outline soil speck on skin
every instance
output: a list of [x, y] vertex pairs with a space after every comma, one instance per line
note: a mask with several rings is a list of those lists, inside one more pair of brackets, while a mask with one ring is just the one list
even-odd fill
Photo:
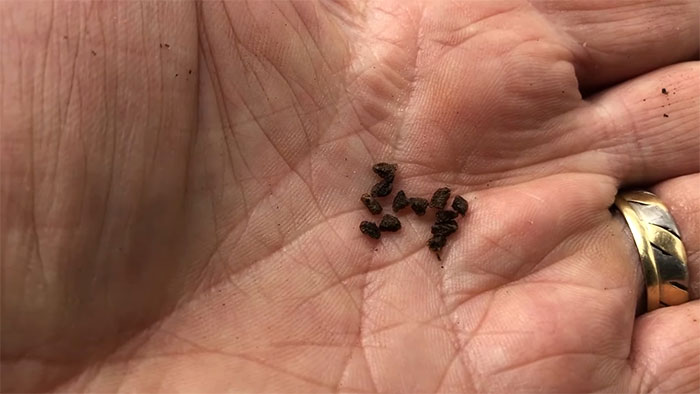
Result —
[[166, 43], [164, 44], [163, 44], [165, 48], [169, 48], [170, 46], [170, 45]]
[[190, 68], [188, 71], [188, 74], [192, 74], [192, 70]]
[[361, 232], [366, 235], [374, 239], [378, 239], [382, 236], [378, 227], [375, 223], [367, 221], [362, 221], [359, 227]]
[[663, 117], [667, 118], [670, 116], [667, 114], [663, 114]]
[[176, 72], [175, 77], [178, 77], [180, 75], [177, 73]]
[[93, 50], [91, 50], [92, 55], [95, 56], [98, 54]]
[[668, 92], [666, 88], [662, 88], [661, 91], [662, 94], [667, 95], [668, 95]]

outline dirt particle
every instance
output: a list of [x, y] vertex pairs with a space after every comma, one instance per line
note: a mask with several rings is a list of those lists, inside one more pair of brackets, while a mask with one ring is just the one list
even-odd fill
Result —
[[417, 215], [422, 216], [426, 213], [426, 210], [429, 204], [427, 200], [423, 198], [417, 197], [413, 197], [408, 200], [412, 209]]
[[664, 113], [663, 116], [663, 117], [668, 118], [669, 116], [669, 115]]
[[396, 195], [392, 203], [392, 209], [394, 212], [398, 212], [411, 204], [409, 200], [406, 196], [405, 192], [401, 189]]
[[371, 238], [376, 239], [378, 239], [382, 236], [378, 227], [375, 223], [367, 221], [362, 221], [359, 227], [361, 232]]
[[668, 92], [666, 88], [662, 88], [661, 91], [662, 94], [667, 95], [668, 95]]
[[374, 215], [378, 214], [382, 212], [382, 208], [378, 201], [375, 199], [370, 195], [366, 193], [361, 196], [361, 202], [366, 206], [370, 213]]
[[188, 71], [188, 74], [192, 74], [192, 70], [190, 68]]
[[91, 53], [94, 57], [95, 56], [97, 55], [96, 51], [92, 50], [91, 49]]
[[452, 209], [457, 212], [463, 216], [465, 215], [468, 209], [468, 202], [461, 196], [458, 195], [454, 197], [452, 204]]
[[162, 45], [166, 48], [170, 48], [170, 45], [166, 43], [165, 43]]
[[394, 216], [389, 214], [385, 214], [382, 219], [379, 226], [380, 231], [384, 231], [395, 232], [401, 229], [401, 224], [398, 218]]
[[444, 187], [436, 190], [432, 196], [430, 202], [429, 206], [440, 210], [444, 209], [450, 196], [451, 191], [448, 187]]
[[175, 77], [178, 77], [180, 75], [177, 73], [176, 72]]

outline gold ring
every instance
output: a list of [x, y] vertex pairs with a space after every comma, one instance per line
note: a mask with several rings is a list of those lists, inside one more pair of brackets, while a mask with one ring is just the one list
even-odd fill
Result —
[[644, 191], [627, 191], [618, 193], [614, 203], [624, 217], [632, 233], [642, 263], [646, 290], [646, 310], [651, 311], [661, 307], [676, 305], [689, 301], [688, 284], [689, 282], [686, 251], [681, 239], [680, 233], [671, 215], [666, 207], [655, 194]]

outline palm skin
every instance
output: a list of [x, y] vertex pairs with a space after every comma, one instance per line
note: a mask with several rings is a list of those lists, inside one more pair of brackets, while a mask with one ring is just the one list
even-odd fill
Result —
[[[623, 223], [608, 210], [620, 185], [666, 181], [657, 188], [680, 222], [693, 269], [699, 242], [696, 200], [681, 191], [698, 186], [697, 64], [685, 63], [650, 73], [584, 101], [581, 94], [690, 57], [697, 51], [697, 4], [690, 3], [668, 12], [684, 31], [666, 35], [662, 25], [647, 42], [629, 31], [630, 42], [615, 42], [583, 22], [592, 11], [604, 16], [609, 10], [514, 2], [245, 3], [61, 4], [51, 11], [41, 4], [2, 4], [3, 36], [18, 35], [5, 49], [40, 71], [23, 74], [14, 57], [3, 57], [3, 260], [3, 385], [5, 390], [164, 391], [406, 391], [692, 391], [700, 388], [697, 302], [634, 318], [641, 280], [636, 253]], [[470, 211], [438, 260], [425, 248], [432, 217], [401, 213], [403, 229], [376, 242], [361, 235], [357, 224], [370, 216], [358, 199], [376, 180], [369, 167], [378, 160], [399, 163], [395, 189], [426, 197], [445, 184], [470, 200]], [[28, 33], [16, 27], [29, 19], [81, 20], [80, 25]], [[72, 54], [73, 73], [66, 72], [62, 52]]]

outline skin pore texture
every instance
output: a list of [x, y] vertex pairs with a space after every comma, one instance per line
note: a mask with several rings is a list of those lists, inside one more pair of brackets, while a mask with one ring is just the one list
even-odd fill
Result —
[[[697, 392], [700, 388], [700, 304], [696, 301], [634, 317], [642, 281], [637, 253], [623, 222], [609, 211], [619, 187], [640, 186], [658, 193], [676, 219], [687, 249], [693, 300], [700, 294], [700, 78], [697, 1], [345, 1], [177, 1], [6, 1], [0, 2], [0, 253], [2, 260], [2, 391], [125, 392], [591, 392]], [[358, 224], [371, 217], [358, 199], [377, 180], [370, 167], [379, 160], [399, 164], [393, 190], [426, 198], [445, 184], [469, 201], [469, 210], [437, 261], [426, 247], [434, 214], [399, 213], [402, 229], [375, 241], [359, 233]], [[391, 197], [381, 201], [388, 213]]]

